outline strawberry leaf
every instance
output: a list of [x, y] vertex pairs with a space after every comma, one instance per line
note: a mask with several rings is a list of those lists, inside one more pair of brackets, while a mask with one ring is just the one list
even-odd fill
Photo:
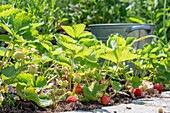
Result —
[[116, 89], [116, 92], [120, 90], [121, 90], [122, 86], [119, 82], [113, 81], [110, 80], [111, 84], [114, 89], [115, 91]]
[[43, 76], [38, 76], [36, 83], [36, 87], [43, 88], [45, 88], [47, 86], [47, 82], [45, 77]]
[[134, 79], [133, 77], [131, 81], [133, 88], [138, 88], [142, 82], [142, 79], [138, 77], [134, 77]]
[[16, 77], [17, 75], [15, 70], [15, 66], [8, 66], [2, 69], [2, 73], [5, 77], [12, 78]]

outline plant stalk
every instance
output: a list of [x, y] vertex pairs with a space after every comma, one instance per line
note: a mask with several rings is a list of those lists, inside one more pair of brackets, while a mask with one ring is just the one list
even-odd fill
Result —
[[108, 79], [107, 78], [106, 84], [109, 84], [110, 80], [117, 71], [119, 64], [118, 62], [117, 65], [116, 69]]
[[165, 42], [167, 46], [168, 44], [167, 38], [166, 35], [166, 29], [165, 31], [166, 27], [166, 0], [164, 0], [164, 7], [163, 18], [163, 22], [164, 34]]
[[[23, 68], [24, 58], [22, 58], [21, 67], [19, 71], [18, 70], [17, 75], [20, 74]], [[11, 82], [12, 84], [12, 81], [18, 76], [14, 76], [16, 77], [12, 78], [8, 84], [8, 86]]]
[[[9, 49], [9, 48], [11, 45], [15, 37], [14, 38], [14, 34], [6, 49], [4, 55], [2, 59], [2, 62], [0, 66], [0, 73], [1, 73], [4, 62], [7, 52]], [[1, 78], [1, 74], [0, 76]]]
[[52, 56], [54, 68], [56, 72], [56, 75], [49, 80], [48, 79], [47, 84], [57, 77], [58, 76], [59, 76], [55, 63], [53, 58], [53, 54]]
[[42, 76], [45, 76], [46, 79], [48, 77], [44, 75], [53, 67], [51, 66], [55, 66], [54, 65], [53, 63], [44, 73]]
[[72, 53], [72, 57], [71, 70], [70, 69], [71, 72], [70, 73], [68, 85], [68, 91], [71, 91], [71, 85], [72, 79], [73, 69], [74, 57], [74, 53]]
[[[72, 97], [75, 93], [76, 89], [79, 85], [79, 83], [75, 83], [72, 93]], [[77, 86], [77, 87], [76, 88], [76, 86]]]
[[44, 62], [42, 60], [42, 66], [40, 74], [40, 77], [42, 75], [44, 66]]
[[4, 67], [6, 66], [6, 63], [7, 65], [9, 61], [10, 63], [10, 60], [9, 60], [13, 53], [14, 49], [14, 45], [13, 44], [13, 48], [10, 54], [7, 59]]

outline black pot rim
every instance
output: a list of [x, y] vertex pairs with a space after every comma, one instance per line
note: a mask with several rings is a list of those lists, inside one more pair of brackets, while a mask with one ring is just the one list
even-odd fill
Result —
[[155, 26], [155, 24], [147, 24], [133, 23], [110, 23], [108, 24], [90, 24], [89, 27], [94, 27], [107, 26], [131, 26], [144, 25]]

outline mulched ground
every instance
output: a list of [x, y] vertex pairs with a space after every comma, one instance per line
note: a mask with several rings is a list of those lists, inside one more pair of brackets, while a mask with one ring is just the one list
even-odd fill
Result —
[[[79, 110], [89, 111], [95, 109], [99, 109], [103, 107], [104, 105], [101, 104], [100, 100], [96, 101], [92, 101], [86, 102], [77, 101], [77, 103], [71, 103], [67, 104], [67, 102], [60, 102], [56, 103], [57, 107], [54, 109], [48, 108], [44, 108], [38, 107], [35, 103], [30, 101], [21, 100], [19, 101], [18, 101], [14, 104], [18, 107], [12, 108], [10, 108], [0, 109], [0, 113], [52, 113], [68, 111]], [[147, 91], [144, 91], [141, 97], [136, 97], [128, 90], [121, 90], [125, 92], [130, 95], [128, 96], [121, 94], [117, 93], [114, 97], [110, 97], [110, 103], [106, 106], [109, 106], [121, 104], [127, 104], [132, 102], [132, 100], [142, 98], [159, 97], [160, 97], [160, 93], [158, 91], [154, 90], [150, 91], [149, 93], [149, 95]], [[112, 93], [113, 92], [113, 88], [111, 87], [109, 87], [107, 91], [108, 93]]]

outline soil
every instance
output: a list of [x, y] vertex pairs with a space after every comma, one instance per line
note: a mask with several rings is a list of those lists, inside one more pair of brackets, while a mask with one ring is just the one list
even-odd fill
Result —
[[[67, 102], [61, 101], [57, 103], [56, 104], [57, 108], [56, 106], [54, 110], [53, 108], [52, 110], [53, 106], [51, 106], [47, 108], [42, 108], [37, 106], [34, 102], [30, 101], [20, 100], [15, 103], [16, 107], [12, 108], [5, 107], [7, 108], [4, 109], [0, 109], [0, 113], [54, 113], [67, 111], [80, 110], [89, 111], [95, 109], [99, 109], [103, 107], [104, 106], [109, 106], [121, 104], [127, 104], [132, 102], [132, 100], [142, 98], [159, 97], [160, 97], [160, 93], [154, 89], [150, 89], [152, 90], [148, 93], [147, 91], [144, 91], [142, 95], [138, 97], [133, 95], [134, 94], [130, 91], [132, 90], [127, 90], [123, 89], [122, 91], [127, 93], [129, 96], [122, 94], [118, 93], [114, 96], [110, 97], [110, 103], [107, 105], [105, 105], [101, 104], [100, 100], [96, 101], [91, 101], [87, 102], [77, 101], [77, 103], [70, 103], [68, 104]], [[113, 88], [111, 87], [110, 86], [106, 92], [111, 94], [113, 92]]]

